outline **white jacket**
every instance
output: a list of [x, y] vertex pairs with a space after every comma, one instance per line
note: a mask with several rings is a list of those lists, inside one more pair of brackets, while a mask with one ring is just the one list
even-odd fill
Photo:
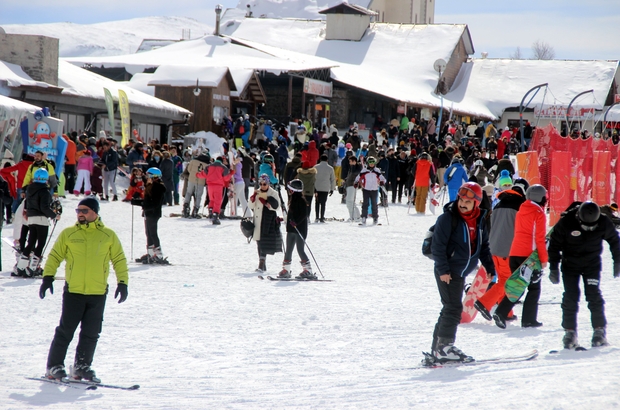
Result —
[[363, 189], [371, 191], [377, 191], [380, 185], [385, 183], [386, 181], [382, 174], [380, 169], [375, 166], [371, 169], [364, 167], [360, 173], [356, 178], [354, 184], [355, 184]]

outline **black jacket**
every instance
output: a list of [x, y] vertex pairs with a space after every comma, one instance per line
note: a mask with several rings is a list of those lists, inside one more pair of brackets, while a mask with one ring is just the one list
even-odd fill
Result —
[[[489, 274], [495, 274], [495, 269], [489, 246], [488, 233], [485, 217], [486, 212], [481, 209], [477, 222], [477, 228], [475, 253], [471, 254], [470, 237], [466, 222], [462, 218], [457, 207], [457, 200], [444, 205], [444, 213], [437, 218], [433, 235], [432, 248], [432, 253], [435, 264], [435, 272], [440, 275], [449, 273], [456, 276], [464, 277], [476, 269], [479, 259]], [[456, 218], [458, 222], [456, 228], [452, 230], [452, 218]]]
[[119, 160], [118, 153], [113, 149], [111, 148], [102, 154], [102, 157], [101, 162], [106, 166], [105, 171], [113, 171], [117, 169], [118, 168]]
[[[290, 198], [287, 220], [286, 231], [288, 233], [297, 233], [298, 230], [301, 235], [304, 239], [307, 237], [308, 222], [307, 217], [307, 204], [302, 193], [293, 193]], [[296, 225], [297, 230], [291, 224], [292, 220]]]
[[162, 210], [161, 209], [164, 202], [164, 196], [166, 192], [166, 188], [161, 181], [152, 181], [154, 182], [146, 186], [145, 191], [144, 199], [142, 203], [143, 212], [145, 217], [154, 217], [161, 218], [162, 214]]
[[563, 271], [592, 271], [601, 269], [601, 254], [603, 249], [602, 240], [607, 241], [615, 263], [620, 263], [620, 241], [614, 225], [607, 216], [601, 215], [594, 231], [587, 231], [581, 228], [581, 224], [577, 218], [577, 209], [570, 210], [556, 223], [551, 234], [548, 248], [549, 262], [550, 269], [557, 269], [561, 260]]
[[43, 216], [51, 218], [56, 217], [56, 213], [51, 209], [52, 196], [51, 198], [50, 190], [46, 184], [32, 182], [34, 183], [29, 184], [26, 193], [26, 198], [25, 209], [26, 207], [28, 217], [35, 216]]

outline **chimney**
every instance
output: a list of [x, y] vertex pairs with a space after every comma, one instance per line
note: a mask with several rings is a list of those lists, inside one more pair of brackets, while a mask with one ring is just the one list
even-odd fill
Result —
[[220, 23], [222, 10], [222, 6], [221, 4], [217, 4], [215, 8], [216, 18], [215, 32], [214, 35], [219, 36], [220, 34]]

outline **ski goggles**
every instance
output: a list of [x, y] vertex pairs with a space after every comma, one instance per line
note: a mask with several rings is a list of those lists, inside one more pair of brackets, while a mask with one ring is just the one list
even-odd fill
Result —
[[376, 160], [374, 159], [371, 159], [367, 160], [367, 163], [371, 165], [375, 165], [376, 164]]
[[479, 196], [472, 190], [466, 187], [463, 187], [459, 189], [458, 194], [457, 194], [459, 198], [473, 200], [480, 202], [482, 201], [482, 198]]

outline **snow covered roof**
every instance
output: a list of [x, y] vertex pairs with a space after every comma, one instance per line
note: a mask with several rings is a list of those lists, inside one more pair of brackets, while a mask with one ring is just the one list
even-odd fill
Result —
[[51, 84], [45, 82], [33, 80], [29, 75], [24, 72], [21, 66], [2, 61], [0, 61], [0, 83], [5, 82], [6, 86], [14, 88], [25, 86], [29, 86], [43, 88], [57, 88]]
[[471, 113], [488, 118], [499, 118], [506, 108], [517, 106], [529, 90], [538, 84], [549, 83], [547, 95], [542, 89], [528, 106], [532, 107], [542, 103], [544, 98], [544, 105], [560, 105], [567, 106], [577, 94], [591, 89], [595, 92], [583, 96], [575, 103], [583, 107], [603, 108], [618, 70], [618, 61], [585, 61], [486, 59], [475, 59], [463, 65], [450, 91], [445, 97], [444, 105], [452, 104], [455, 111]]
[[297, 53], [282, 54], [278, 57], [256, 50], [230, 43], [230, 40], [210, 35], [198, 39], [184, 41], [157, 49], [136, 54], [131, 54], [119, 56], [95, 57], [74, 57], [65, 60], [77, 65], [88, 64], [97, 66], [114, 67], [124, 67], [130, 74], [141, 73], [148, 68], [158, 67], [162, 65], [178, 65], [206, 67], [227, 67], [231, 69], [250, 69], [263, 70], [278, 74], [289, 71], [298, 71], [318, 69], [331, 67], [337, 63], [323, 59]]
[[355, 14], [372, 16], [376, 16], [378, 13], [361, 6], [355, 4], [351, 4], [347, 2], [343, 2], [318, 12], [320, 14]]
[[284, 54], [292, 51], [331, 60], [339, 65], [330, 69], [334, 80], [400, 101], [427, 106], [440, 106], [440, 100], [433, 92], [437, 84], [437, 73], [433, 68], [433, 63], [440, 58], [449, 61], [460, 40], [463, 39], [468, 53], [474, 53], [467, 25], [427, 25], [372, 23], [363, 38], [358, 42], [335, 40], [325, 40], [325, 21], [319, 21], [284, 19], [280, 20], [262, 18], [258, 19], [230, 20], [223, 24], [222, 33], [230, 37], [234, 40], [275, 55]]
[[1, 95], [0, 96], [0, 108], [7, 110], [18, 110], [24, 112], [34, 112], [41, 109], [40, 107], [33, 105]]
[[59, 86], [63, 87], [62, 95], [66, 95], [89, 98], [104, 102], [104, 87], [110, 90], [111, 94], [117, 98], [119, 88], [126, 92], [129, 101], [131, 113], [137, 107], [142, 107], [152, 109], [156, 109], [169, 118], [181, 117], [191, 112], [183, 108], [160, 99], [156, 98], [130, 87], [124, 83], [119, 83], [84, 69], [78, 67], [66, 61], [59, 60]]
[[162, 85], [166, 85], [178, 87], [194, 87], [197, 85], [200, 87], [218, 87], [224, 77], [229, 76], [231, 90], [236, 90], [234, 81], [227, 67], [207, 67], [195, 66], [173, 65], [163, 65], [158, 67], [156, 71], [152, 74], [151, 79], [148, 83], [149, 86]]

